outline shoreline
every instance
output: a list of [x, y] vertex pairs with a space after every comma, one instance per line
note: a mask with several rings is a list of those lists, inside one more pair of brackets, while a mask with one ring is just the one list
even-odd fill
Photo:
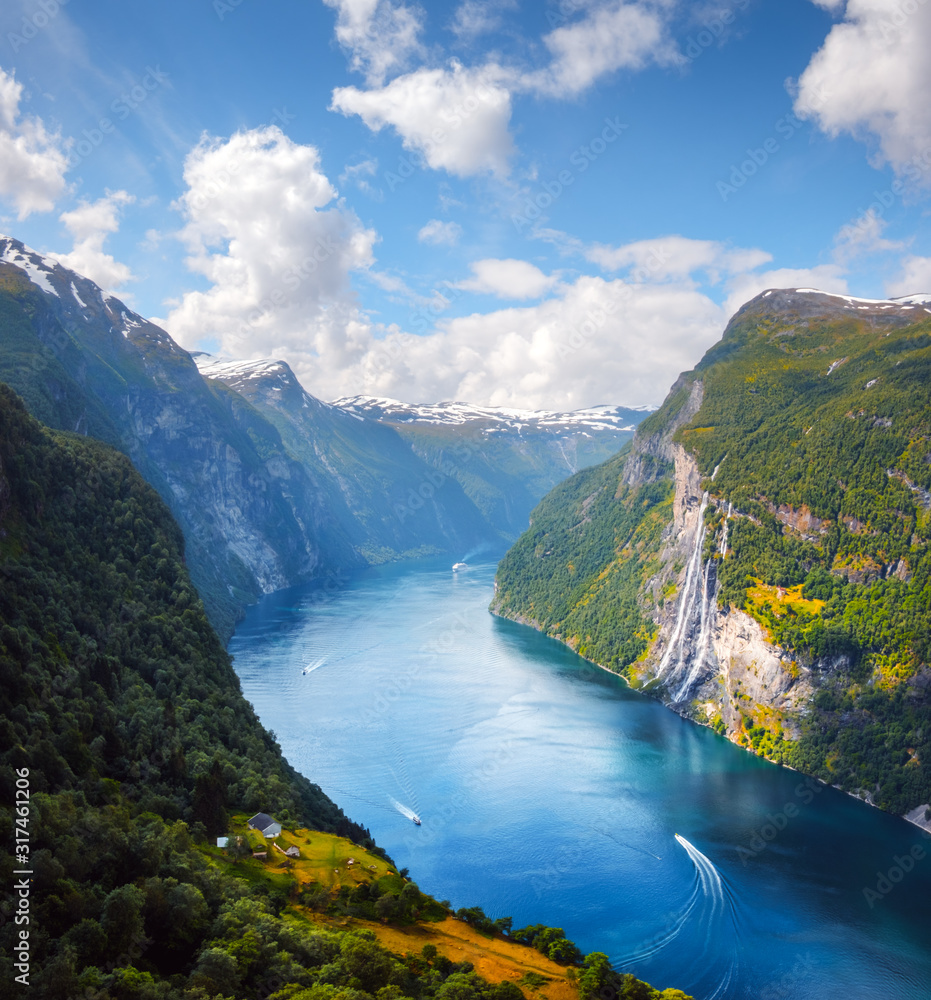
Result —
[[719, 734], [709, 724], [692, 718], [676, 710], [673, 706], [643, 689], [634, 687], [626, 677], [610, 668], [579, 653], [566, 641], [546, 632], [536, 623], [529, 620], [501, 614], [489, 605], [489, 612], [495, 616], [533, 629], [539, 633], [560, 643], [587, 662], [619, 679], [630, 690], [643, 695], [660, 704], [687, 722], [706, 728], [725, 739], [735, 748], [754, 755], [774, 766], [794, 771], [819, 782], [826, 787], [832, 787], [866, 805], [890, 816], [894, 816], [907, 822], [922, 830], [925, 836], [931, 837], [931, 805], [927, 804], [919, 805], [904, 814], [900, 815], [884, 809], [871, 800], [853, 792], [847, 791], [835, 785], [831, 785], [814, 775], [809, 775], [789, 765], [779, 763], [759, 754], [751, 748], [740, 745], [730, 738], [729, 734]]

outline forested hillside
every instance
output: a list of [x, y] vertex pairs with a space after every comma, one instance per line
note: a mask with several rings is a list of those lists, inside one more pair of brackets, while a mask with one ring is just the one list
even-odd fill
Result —
[[[505, 433], [447, 433], [436, 440], [428, 427], [424, 448], [388, 422], [318, 400], [305, 391], [286, 363], [278, 361], [215, 362], [200, 355], [203, 368], [163, 330], [84, 277], [14, 239], [0, 235], [0, 378], [22, 397], [33, 416], [52, 427], [95, 437], [125, 452], [171, 510], [184, 533], [189, 572], [221, 638], [227, 642], [245, 607], [272, 591], [303, 583], [327, 587], [366, 566], [445, 553], [454, 561], [478, 547], [500, 550], [524, 529], [530, 508], [550, 487], [575, 468], [609, 455], [618, 436], [619, 413], [582, 420], [568, 413], [569, 422], [535, 434], [519, 425]], [[529, 414], [535, 421], [551, 415]]]
[[[54, 1000], [222, 1000], [273, 996], [277, 1000], [522, 1000], [520, 989], [510, 981], [495, 986], [474, 975], [472, 964], [435, 954], [396, 956], [346, 924], [355, 916], [409, 924], [417, 908], [431, 920], [447, 911], [394, 873], [362, 893], [288, 892], [289, 883], [255, 860], [220, 859], [209, 839], [230, 829], [233, 812], [269, 811], [287, 827], [307, 826], [343, 835], [348, 848], [380, 853], [364, 829], [353, 823], [313, 784], [292, 770], [241, 694], [237, 679], [184, 568], [181, 533], [164, 504], [123, 455], [95, 441], [45, 429], [29, 416], [14, 393], [0, 384], [0, 821], [7, 832], [1, 857], [5, 888], [0, 910], [0, 941], [4, 954], [0, 993]], [[644, 1000], [661, 996], [634, 978], [613, 973], [603, 955], [593, 954], [573, 972], [582, 1000], [599, 995]]]
[[[711, 723], [738, 742], [901, 813], [931, 801], [931, 321], [923, 309], [895, 303], [862, 305], [811, 294], [769, 292], [750, 303], [733, 319], [720, 344], [679, 381], [662, 408], [642, 423], [631, 450], [557, 488], [534, 510], [532, 527], [500, 565], [495, 611], [533, 622], [698, 720]], [[762, 684], [747, 678], [761, 663], [748, 658], [736, 683], [735, 625], [748, 621], [779, 663]]]

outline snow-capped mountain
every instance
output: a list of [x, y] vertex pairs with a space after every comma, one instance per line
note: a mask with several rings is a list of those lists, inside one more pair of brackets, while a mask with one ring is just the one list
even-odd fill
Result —
[[797, 313], [801, 315], [835, 315], [839, 313], [854, 314], [861, 318], [882, 317], [884, 321], [916, 322], [925, 313], [931, 313], [931, 293], [920, 293], [886, 299], [872, 299], [827, 292], [811, 288], [792, 289], [768, 289], [746, 304], [734, 315], [739, 316], [746, 311], [764, 308], [776, 312], [783, 311]]
[[554, 431], [633, 432], [640, 420], [651, 411], [651, 407], [629, 407], [602, 405], [566, 412], [479, 406], [455, 401], [430, 404], [412, 404], [389, 398], [357, 395], [335, 399], [332, 404], [357, 414], [387, 423], [410, 424], [429, 424], [459, 426], [470, 424], [481, 426], [483, 433], [493, 433], [498, 430], [539, 430], [546, 429]]
[[[240, 393], [277, 427], [290, 453], [303, 456], [309, 449], [333, 468], [340, 468], [341, 484], [365, 480], [379, 497], [394, 497], [393, 488], [387, 479], [371, 479], [390, 457], [396, 476], [418, 490], [424, 481], [442, 481], [446, 502], [452, 502], [459, 489], [478, 512], [491, 540], [514, 538], [526, 525], [530, 510], [547, 490], [579, 469], [602, 461], [620, 449], [632, 436], [636, 423], [650, 411], [601, 406], [566, 414], [550, 411], [531, 411], [476, 406], [462, 403], [410, 404], [383, 398], [356, 396], [326, 404], [305, 391], [289, 366], [281, 360], [232, 361], [199, 354], [195, 359], [202, 374]], [[456, 500], [457, 524], [471, 523], [472, 515]], [[368, 510], [360, 489], [349, 502], [355, 511]], [[420, 514], [420, 531], [424, 532], [427, 514]]]
[[41, 254], [20, 241], [10, 237], [0, 236], [0, 263], [14, 266], [38, 289], [54, 299], [53, 307], [70, 320], [90, 325], [97, 323], [129, 340], [144, 340], [155, 346], [185, 354], [164, 330], [130, 309], [115, 296], [105, 292], [93, 281], [66, 267], [53, 257]]
[[551, 415], [538, 415], [532, 428], [515, 414], [458, 419], [453, 424], [395, 424], [319, 400], [305, 390], [285, 362], [273, 360], [239, 362], [191, 355], [174, 342], [167, 332], [59, 261], [8, 237], [0, 237], [0, 378], [20, 394], [35, 417], [52, 427], [94, 436], [124, 451], [170, 506], [185, 535], [187, 564], [217, 627], [227, 637], [240, 610], [264, 592], [307, 581], [329, 579], [377, 562], [440, 553], [455, 557], [486, 542], [499, 549], [525, 528], [530, 511], [547, 490], [575, 469], [612, 453], [631, 432], [616, 429], [619, 420], [600, 410], [586, 426], [558, 428]]

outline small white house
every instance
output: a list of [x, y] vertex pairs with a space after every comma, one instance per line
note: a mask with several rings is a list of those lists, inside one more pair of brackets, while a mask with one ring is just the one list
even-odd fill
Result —
[[228, 847], [229, 841], [229, 837], [216, 837], [216, 847], [224, 849]]

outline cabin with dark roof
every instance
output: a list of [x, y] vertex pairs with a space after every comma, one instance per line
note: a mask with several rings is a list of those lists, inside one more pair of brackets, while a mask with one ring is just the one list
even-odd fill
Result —
[[260, 833], [267, 839], [271, 839], [280, 835], [282, 830], [281, 824], [274, 821], [272, 817], [264, 813], [258, 813], [247, 822], [247, 827]]

